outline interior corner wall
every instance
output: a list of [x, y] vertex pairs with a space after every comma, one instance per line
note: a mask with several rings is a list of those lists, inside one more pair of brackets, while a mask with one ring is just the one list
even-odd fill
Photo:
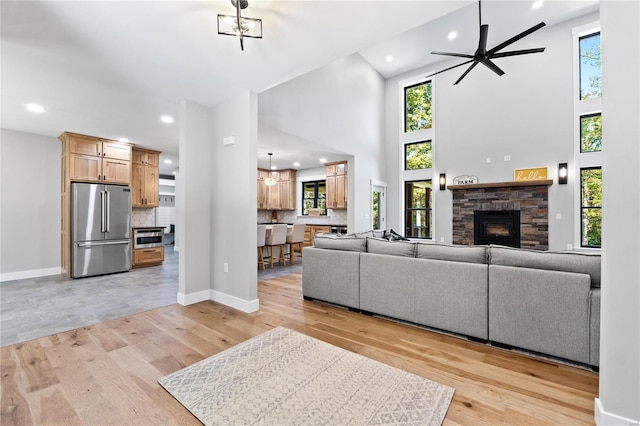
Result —
[[0, 138], [0, 281], [57, 274], [61, 273], [61, 198], [61, 143], [57, 138], [12, 130], [2, 129]]
[[[538, 167], [547, 167], [548, 176], [555, 181], [549, 188], [549, 246], [551, 250], [566, 249], [567, 244], [574, 243], [574, 225], [578, 210], [574, 201], [574, 186], [577, 180], [571, 178], [568, 185], [557, 185], [557, 163], [568, 162], [572, 168], [574, 155], [573, 68], [573, 43], [572, 28], [598, 20], [598, 14], [591, 14], [573, 20], [546, 27], [518, 42], [517, 49], [547, 47], [543, 53], [500, 59], [495, 62], [506, 72], [501, 78], [480, 64], [458, 85], [452, 85], [464, 71], [464, 67], [439, 74], [433, 81], [434, 117], [434, 160], [436, 169], [432, 177], [436, 182], [438, 173], [446, 173], [448, 185], [455, 176], [468, 174], [477, 176], [482, 183], [513, 181], [514, 169]], [[434, 71], [458, 64], [460, 60], [450, 60], [388, 79], [386, 85], [386, 149], [388, 184], [388, 227], [399, 229], [402, 222], [403, 190], [400, 178], [403, 165], [399, 135], [401, 127], [400, 81], [425, 76]], [[435, 190], [434, 194], [435, 218], [434, 237], [439, 241], [442, 236], [447, 244], [452, 242], [452, 192]]]
[[385, 104], [384, 79], [358, 54], [353, 54], [261, 93], [259, 97], [259, 120], [272, 128], [353, 156], [349, 160], [348, 217], [348, 228], [353, 232], [371, 228], [370, 218], [371, 198], [370, 180], [386, 181], [384, 150], [384, 112]]
[[[249, 313], [258, 309], [257, 288], [257, 236], [256, 232], [257, 218], [256, 200], [257, 196], [257, 95], [249, 91], [245, 91], [240, 95], [215, 106], [211, 109], [210, 120], [212, 128], [211, 149], [209, 164], [211, 171], [210, 192], [212, 224], [211, 233], [211, 266], [213, 299]], [[233, 137], [233, 142], [224, 146], [224, 139]], [[227, 264], [228, 272], [224, 271]]]
[[179, 283], [178, 302], [185, 305], [209, 299], [211, 278], [209, 265], [211, 261], [211, 248], [210, 244], [211, 232], [210, 186], [211, 182], [211, 151], [210, 108], [184, 99], [180, 104], [179, 176], [176, 201], [178, 214], [177, 225], [180, 235], [179, 266]]
[[599, 397], [596, 401], [596, 422], [600, 425], [640, 424], [640, 183], [640, 2], [604, 1], [600, 3], [602, 52], [603, 188], [603, 217], [600, 367]]

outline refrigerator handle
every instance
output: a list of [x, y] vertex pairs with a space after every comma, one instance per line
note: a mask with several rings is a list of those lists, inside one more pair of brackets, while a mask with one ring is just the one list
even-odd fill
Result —
[[106, 195], [106, 202], [107, 200], [106, 207], [106, 232], [109, 232], [110, 230], [110, 193], [107, 189], [107, 191], [105, 191]]
[[105, 206], [106, 202], [105, 197], [105, 191], [101, 191], [100, 193], [101, 197], [101, 232], [105, 232], [106, 231], [106, 227]]

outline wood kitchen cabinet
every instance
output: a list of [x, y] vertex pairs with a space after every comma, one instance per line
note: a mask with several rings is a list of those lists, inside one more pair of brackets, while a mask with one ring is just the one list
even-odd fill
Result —
[[159, 265], [163, 263], [164, 259], [164, 247], [155, 247], [151, 248], [134, 249], [132, 255], [132, 268], [144, 267], [148, 266]]
[[131, 181], [131, 145], [80, 134], [65, 132], [59, 137], [63, 144], [63, 156], [70, 181], [94, 182], [129, 185]]
[[[296, 208], [295, 203], [295, 193], [296, 171], [287, 169], [279, 171], [271, 171], [263, 169], [258, 169], [257, 188], [257, 208], [260, 210], [292, 210]], [[276, 184], [269, 186], [265, 184], [265, 180], [270, 175], [276, 180]]]
[[347, 162], [340, 162], [338, 163], [331, 163], [326, 165], [326, 189], [327, 209], [347, 209], [347, 194], [348, 183]]
[[135, 148], [132, 151], [133, 164], [132, 165], [132, 207], [158, 207], [159, 203], [159, 158], [160, 152], [151, 150], [146, 150]]
[[304, 238], [303, 247], [313, 246], [313, 239], [316, 234], [321, 233], [331, 233], [331, 226], [325, 225], [307, 225], [305, 228], [305, 234]]

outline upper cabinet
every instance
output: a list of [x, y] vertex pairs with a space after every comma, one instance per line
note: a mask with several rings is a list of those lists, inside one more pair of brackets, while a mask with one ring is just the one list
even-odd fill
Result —
[[[262, 169], [258, 169], [257, 186], [257, 208], [264, 210], [291, 210], [295, 209], [295, 194], [296, 170], [283, 170], [270, 172], [269, 170]], [[270, 175], [276, 180], [275, 185], [266, 185], [265, 181]]]
[[67, 168], [66, 173], [70, 181], [95, 182], [130, 185], [131, 181], [131, 145], [124, 143], [73, 133], [65, 132], [59, 137], [63, 144], [63, 167]]
[[347, 209], [347, 193], [348, 183], [347, 162], [340, 162], [338, 163], [331, 163], [326, 165], [326, 189], [327, 209]]
[[133, 148], [132, 153], [133, 162], [132, 167], [132, 182], [131, 186], [132, 192], [132, 207], [158, 207], [159, 203], [159, 158], [160, 152], [156, 151]]

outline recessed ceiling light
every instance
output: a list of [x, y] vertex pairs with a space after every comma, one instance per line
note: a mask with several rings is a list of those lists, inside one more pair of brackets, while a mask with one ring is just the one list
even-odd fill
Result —
[[451, 40], [453, 40], [457, 38], [457, 32], [453, 31], [451, 31], [448, 35], [448, 39]]
[[176, 171], [173, 171], [172, 174], [175, 175], [176, 175]]
[[164, 162], [166, 164], [170, 164], [173, 162], [169, 159], [165, 159]]
[[385, 61], [388, 63], [393, 61], [393, 57], [392, 55], [388, 55], [385, 57]]
[[543, 6], [544, 0], [536, 0], [532, 5], [532, 9], [537, 9]]
[[29, 103], [31, 104], [26, 104], [26, 107], [29, 111], [37, 113], [41, 113], [45, 111], [43, 106], [42, 106], [38, 104]]
[[118, 139], [120, 142], [127, 143], [129, 142], [129, 139], [122, 137]]
[[318, 160], [322, 163], [326, 163], [327, 161], [327, 159], [325, 158], [321, 158]]
[[300, 163], [298, 162], [294, 162], [293, 165], [295, 167], [299, 167], [300, 165]]
[[277, 170], [277, 166], [272, 165], [271, 168], [271, 170]]
[[161, 116], [161, 121], [163, 121], [165, 123], [173, 123], [174, 121], [173, 117], [165, 115], [163, 116]]

